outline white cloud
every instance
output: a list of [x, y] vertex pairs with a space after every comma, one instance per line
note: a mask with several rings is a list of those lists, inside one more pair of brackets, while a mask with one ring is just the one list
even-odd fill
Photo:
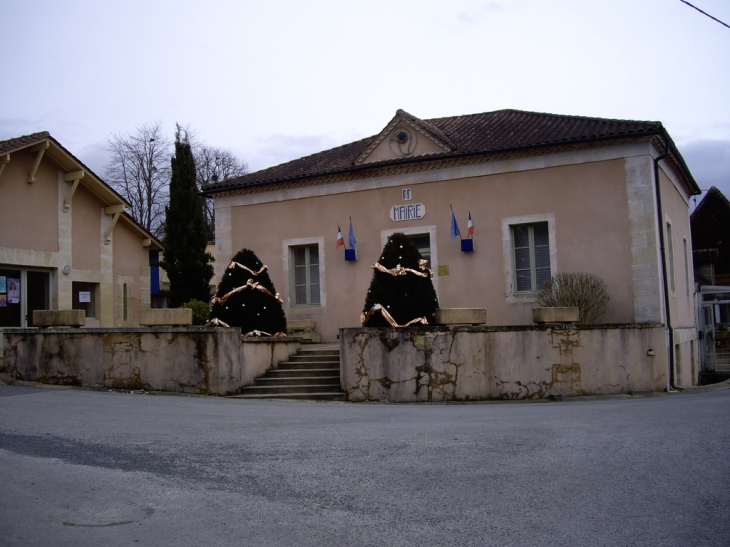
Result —
[[250, 156], [244, 158], [252, 172], [283, 163], [335, 147], [346, 143], [336, 142], [332, 137], [321, 135], [299, 136], [279, 135], [270, 136], [258, 142]]

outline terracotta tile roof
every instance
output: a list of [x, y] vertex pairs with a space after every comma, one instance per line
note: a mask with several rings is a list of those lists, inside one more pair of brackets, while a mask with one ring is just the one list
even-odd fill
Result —
[[50, 137], [49, 133], [44, 131], [2, 141], [0, 141], [0, 154], [8, 152], [37, 142]]
[[399, 109], [396, 114], [430, 132], [451, 146], [452, 151], [426, 156], [410, 157], [358, 165], [354, 163], [378, 137], [377, 135], [236, 178], [208, 185], [202, 193], [213, 194], [286, 181], [370, 168], [374, 166], [414, 162], [425, 159], [448, 158], [476, 154], [486, 154], [508, 150], [542, 147], [565, 143], [577, 143], [586, 141], [667, 134], [661, 122], [620, 120], [549, 114], [514, 110], [509, 109], [477, 114], [421, 120]]

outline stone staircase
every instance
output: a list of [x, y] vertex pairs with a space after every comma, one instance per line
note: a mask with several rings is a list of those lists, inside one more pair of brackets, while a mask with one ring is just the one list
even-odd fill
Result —
[[340, 360], [339, 349], [300, 349], [297, 354], [293, 355], [286, 361], [280, 362], [277, 369], [271, 369], [264, 375], [256, 379], [254, 385], [242, 388], [241, 394], [232, 397], [250, 399], [298, 399], [321, 400], [346, 400], [345, 394], [340, 388]]

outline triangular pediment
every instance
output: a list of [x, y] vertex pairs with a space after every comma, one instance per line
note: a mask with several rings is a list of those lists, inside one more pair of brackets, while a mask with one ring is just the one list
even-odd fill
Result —
[[446, 153], [454, 151], [456, 147], [449, 137], [433, 125], [407, 113], [399, 108], [395, 116], [366, 149], [354, 162], [355, 165], [414, 157]]

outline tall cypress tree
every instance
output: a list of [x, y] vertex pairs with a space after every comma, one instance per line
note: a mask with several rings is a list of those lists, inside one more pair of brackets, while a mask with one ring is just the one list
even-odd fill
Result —
[[[431, 273], [423, 264], [421, 255], [409, 238], [402, 233], [394, 233], [389, 238], [381, 253], [380, 261], [373, 266], [374, 271], [362, 314], [363, 326], [370, 327], [387, 327], [392, 325], [386, 318], [386, 312], [400, 327], [423, 318], [429, 324], [435, 324], [434, 313], [439, 304], [431, 278]], [[377, 310], [376, 305], [382, 306], [382, 312]], [[420, 321], [413, 324], [424, 324]]]
[[187, 135], [178, 125], [176, 133], [175, 154], [171, 160], [170, 200], [165, 210], [166, 216], [163, 242], [166, 249], [162, 266], [166, 271], [170, 281], [170, 306], [175, 307], [194, 299], [208, 302], [210, 297], [209, 282], [213, 274], [212, 257], [206, 250], [207, 242], [203, 198], [197, 195], [195, 163]]

